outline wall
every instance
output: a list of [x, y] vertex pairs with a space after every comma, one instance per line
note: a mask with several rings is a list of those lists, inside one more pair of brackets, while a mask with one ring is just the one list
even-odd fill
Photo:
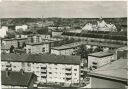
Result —
[[88, 68], [91, 66], [93, 66], [93, 62], [96, 62], [97, 63], [97, 67], [100, 67], [106, 64], [111, 62], [111, 60], [114, 60], [114, 55], [109, 56], [100, 58], [91, 56], [88, 56]]

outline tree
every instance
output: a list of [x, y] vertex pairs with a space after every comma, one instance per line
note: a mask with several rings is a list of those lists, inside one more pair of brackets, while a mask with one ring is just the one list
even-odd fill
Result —
[[76, 50], [76, 55], [80, 55], [82, 57], [80, 58], [84, 58], [88, 59], [88, 52], [86, 46], [87, 45], [81, 45], [77, 51]]
[[10, 53], [14, 53], [14, 48], [15, 48], [12, 44], [10, 48]]

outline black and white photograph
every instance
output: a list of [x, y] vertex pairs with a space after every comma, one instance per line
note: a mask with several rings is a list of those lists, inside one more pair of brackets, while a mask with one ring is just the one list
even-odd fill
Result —
[[127, 62], [128, 64], [127, 31], [127, 1], [77, 1], [70, 1], [46, 0], [42, 1], [28, 0], [2, 0], [0, 3], [0, 52], [0, 56], [1, 60], [0, 63], [1, 73], [0, 71], [1, 80], [0, 78], [1, 89], [77, 89], [98, 88], [115, 89], [128, 89], [128, 67]]

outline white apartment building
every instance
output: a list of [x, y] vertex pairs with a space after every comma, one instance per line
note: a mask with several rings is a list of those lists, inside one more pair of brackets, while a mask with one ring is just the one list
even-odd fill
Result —
[[67, 44], [57, 47], [59, 46], [55, 47], [52, 47], [51, 50], [51, 54], [62, 55], [73, 55], [77, 49], [78, 49], [80, 45], [85, 44], [82, 42], [76, 42], [74, 43]]
[[34, 54], [43, 53], [41, 54], [45, 53], [49, 53], [50, 51], [50, 43], [48, 42], [44, 42], [40, 43], [27, 43], [25, 49], [26, 49], [26, 53], [30, 53]]
[[115, 60], [114, 55], [114, 53], [112, 52], [107, 51], [103, 52], [99, 52], [93, 53], [88, 55], [88, 68], [94, 69], [98, 69], [97, 68], [109, 63], [114, 60]]
[[70, 85], [71, 84], [78, 84], [80, 79], [80, 57], [78, 56], [65, 56], [59, 55], [45, 54], [44, 55], [40, 54], [20, 54], [22, 55], [16, 54], [2, 54], [1, 69], [4, 70], [8, 69], [14, 71], [20, 71], [20, 69], [22, 69], [26, 72], [34, 72], [37, 76], [37, 80], [42, 83], [61, 83]]

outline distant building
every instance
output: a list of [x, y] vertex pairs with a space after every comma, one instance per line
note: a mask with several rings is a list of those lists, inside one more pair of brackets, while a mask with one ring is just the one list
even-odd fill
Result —
[[84, 87], [87, 88], [115, 88], [126, 89], [127, 87], [127, 80], [128, 82], [127, 75], [127, 59], [121, 59], [117, 60], [104, 66], [97, 69], [88, 73], [89, 76], [90, 74], [90, 83], [86, 86]]
[[27, 25], [23, 25], [19, 26], [15, 26], [15, 30], [17, 31], [22, 30], [20, 31], [25, 31], [29, 28], [28, 27]]
[[50, 51], [50, 43], [48, 42], [44, 42], [46, 41], [39, 43], [27, 43], [25, 49], [26, 49], [26, 53], [30, 53], [34, 54], [43, 53], [41, 54], [45, 53], [49, 53]]
[[10, 89], [15, 88], [21, 88], [26, 89], [31, 88], [35, 87], [34, 86], [35, 81], [36, 83], [37, 77], [35, 74], [27, 72], [20, 71], [20, 72], [9, 71], [5, 70], [7, 71], [1, 71], [1, 87], [2, 89], [5, 88], [9, 89], [10, 87]]
[[108, 24], [103, 20], [99, 21], [96, 22], [98, 23], [94, 25], [91, 23], [87, 23], [82, 29], [82, 30], [91, 31], [101, 31], [112, 32], [116, 32], [117, 30], [115, 25], [110, 23], [111, 24]]
[[60, 35], [64, 32], [60, 31], [52, 31], [52, 37], [58, 36], [62, 36]]
[[109, 63], [113, 61], [114, 59], [114, 53], [107, 51], [105, 52], [99, 52], [93, 53], [88, 55], [88, 68], [92, 69], [96, 69], [102, 66], [104, 66], [104, 65]]
[[13, 38], [11, 39], [2, 39], [2, 45], [3, 45], [8, 48], [9, 48], [13, 45], [16, 49], [19, 45], [20, 47], [24, 44], [22, 43], [25, 43], [27, 42], [27, 38]]
[[80, 74], [80, 57], [78, 56], [66, 56], [58, 55], [60, 56], [48, 54], [41, 55], [43, 54], [20, 54], [22, 55], [16, 54], [3, 54], [1, 55], [2, 60], [1, 65], [2, 66], [1, 69], [4, 70], [8, 69], [14, 71], [20, 71], [20, 69], [22, 69], [26, 72], [33, 72], [38, 76], [37, 80], [41, 83], [47, 83], [64, 84], [68, 85], [73, 84], [79, 84]]
[[0, 37], [3, 38], [7, 35], [8, 27], [6, 26], [2, 26], [0, 29]]

